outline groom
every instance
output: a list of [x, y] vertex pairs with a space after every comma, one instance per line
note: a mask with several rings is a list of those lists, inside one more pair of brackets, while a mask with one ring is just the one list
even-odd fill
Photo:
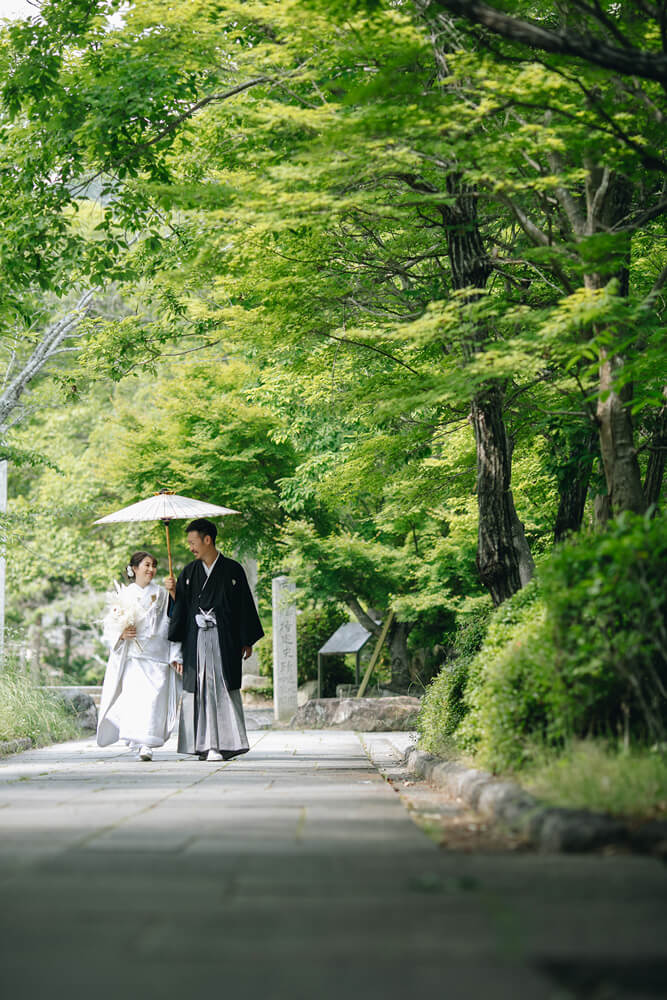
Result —
[[239, 563], [222, 555], [215, 547], [217, 528], [211, 521], [201, 518], [193, 521], [186, 527], [187, 545], [195, 559], [187, 565], [176, 580], [169, 578], [166, 586], [174, 600], [169, 631], [170, 640], [182, 643], [183, 695], [179, 727], [178, 752], [197, 755], [202, 760], [225, 760], [249, 751], [240, 691], [243, 660], [251, 655], [253, 646], [264, 634], [243, 568]]

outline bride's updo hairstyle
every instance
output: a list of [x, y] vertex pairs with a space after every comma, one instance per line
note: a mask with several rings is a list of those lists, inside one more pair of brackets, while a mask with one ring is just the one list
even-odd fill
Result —
[[139, 566], [143, 560], [147, 557], [151, 560], [154, 566], [157, 567], [157, 559], [150, 553], [146, 551], [138, 551], [131, 556], [129, 563], [125, 568], [124, 574], [128, 580], [132, 581], [135, 577], [135, 568]]

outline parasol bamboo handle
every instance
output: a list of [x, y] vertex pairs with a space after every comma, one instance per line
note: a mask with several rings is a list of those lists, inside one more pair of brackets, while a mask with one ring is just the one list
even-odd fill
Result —
[[172, 558], [171, 553], [170, 543], [169, 524], [169, 520], [164, 521], [166, 536], [166, 541], [168, 558], [169, 572], [169, 577], [173, 576]]

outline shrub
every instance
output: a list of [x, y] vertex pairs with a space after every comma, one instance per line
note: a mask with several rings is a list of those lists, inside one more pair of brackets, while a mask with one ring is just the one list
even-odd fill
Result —
[[[317, 678], [317, 657], [318, 651], [335, 631], [349, 620], [349, 616], [340, 605], [333, 603], [302, 611], [297, 618], [297, 663], [299, 683]], [[343, 660], [343, 657], [327, 658], [328, 666], [331, 666], [334, 660]]]
[[428, 687], [421, 706], [418, 721], [418, 728], [421, 737], [419, 746], [432, 753], [445, 753], [452, 746], [452, 738], [460, 725], [465, 714], [464, 694], [468, 680], [469, 658], [459, 657], [446, 664]]
[[604, 535], [582, 535], [556, 549], [539, 574], [553, 642], [555, 670], [567, 688], [572, 710], [572, 727], [575, 735], [624, 731], [640, 740], [664, 740], [667, 736], [667, 546], [667, 521], [664, 516], [653, 519], [624, 514], [609, 526]]
[[488, 631], [492, 613], [494, 609], [490, 601], [485, 605], [480, 606], [473, 612], [467, 614], [461, 618], [454, 633], [452, 646], [456, 656], [472, 658], [480, 649]]
[[491, 609], [490, 604], [472, 614], [468, 614], [459, 621], [451, 642], [449, 658], [427, 689], [420, 709], [418, 728], [421, 735], [420, 745], [431, 753], [443, 753], [451, 749], [453, 736], [459, 728], [467, 711], [465, 695], [469, 679], [470, 664], [481, 645], [487, 630]]
[[24, 737], [31, 737], [37, 745], [43, 745], [55, 741], [76, 738], [79, 734], [73, 713], [65, 706], [61, 700], [38, 688], [34, 687], [28, 677], [13, 669], [6, 667], [0, 674], [0, 741]]
[[536, 741], [551, 743], [561, 741], [567, 729], [567, 704], [562, 687], [555, 676], [544, 607], [536, 583], [532, 582], [498, 608], [494, 613], [481, 649], [470, 663], [468, 683], [465, 694], [465, 715], [456, 733], [456, 745], [465, 751], [477, 753], [484, 764], [493, 768], [520, 767], [530, 755], [530, 744]]
[[[335, 630], [350, 619], [347, 613], [339, 604], [331, 603], [303, 611], [297, 618], [297, 667], [299, 684], [317, 678], [317, 657], [318, 651]], [[322, 697], [334, 697], [337, 684], [354, 682], [354, 675], [351, 669], [346, 665], [344, 656], [328, 656], [323, 660]]]
[[587, 808], [623, 816], [631, 815], [658, 819], [667, 816], [667, 749], [658, 747], [625, 749], [607, 741], [573, 740], [559, 755], [539, 753], [522, 780], [526, 787], [545, 802], [558, 806], [573, 808]]
[[260, 675], [270, 677], [272, 677], [273, 671], [273, 639], [271, 627], [266, 627], [264, 636], [256, 648], [257, 649]]
[[[641, 743], [663, 741], [667, 732], [667, 597], [664, 587], [667, 552], [665, 520], [623, 515], [602, 535], [582, 535], [557, 548], [539, 570], [539, 583], [533, 582], [494, 611], [482, 648], [469, 662], [461, 707], [461, 681], [454, 676], [438, 678], [426, 698], [440, 699], [440, 706], [425, 706], [423, 715], [431, 730], [438, 726], [441, 740], [447, 738], [462, 750], [476, 752], [483, 763], [495, 769], [523, 767], [541, 745], [561, 747], [572, 737], [619, 734]], [[431, 732], [428, 748], [435, 748], [438, 740]]]

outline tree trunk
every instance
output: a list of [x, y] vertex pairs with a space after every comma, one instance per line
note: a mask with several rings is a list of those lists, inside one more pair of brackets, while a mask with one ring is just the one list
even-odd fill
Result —
[[609, 495], [607, 494], [597, 494], [594, 498], [594, 521], [596, 528], [603, 529], [612, 517], [612, 512]]
[[663, 407], [660, 411], [657, 424], [651, 436], [651, 442], [649, 448], [649, 456], [644, 485], [644, 494], [648, 505], [658, 507], [661, 496], [667, 452], [667, 407]]
[[68, 612], [66, 610], [64, 613], [63, 638], [63, 667], [66, 674], [69, 674], [71, 662], [72, 632], [70, 625]]
[[[511, 452], [504, 422], [502, 392], [497, 382], [490, 382], [477, 392], [470, 405], [477, 450], [478, 539], [477, 564], [481, 580], [489, 591], [495, 604], [499, 604], [521, 588], [533, 576], [534, 566], [522, 524], [517, 516], [510, 488], [511, 472]], [[494, 267], [479, 228], [477, 212], [477, 193], [473, 187], [466, 185], [453, 161], [444, 181], [451, 200], [439, 206], [446, 235], [453, 287], [457, 290], [468, 290], [468, 298], [472, 303], [485, 287]], [[416, 0], [417, 10], [430, 29], [437, 76], [443, 82], [449, 75], [441, 17], [430, 8], [430, 0]], [[463, 347], [471, 353], [482, 350], [487, 337], [487, 331], [479, 328], [473, 335], [473, 342]]]
[[388, 639], [388, 646], [391, 659], [391, 679], [390, 686], [393, 691], [404, 693], [408, 691], [412, 682], [412, 659], [407, 646], [407, 640], [411, 627], [409, 623], [393, 622]]
[[624, 398], [614, 388], [614, 374], [621, 362], [602, 349], [600, 368], [600, 396], [597, 407], [600, 441], [600, 448], [611, 507], [614, 514], [629, 510], [641, 514], [645, 512], [647, 505], [641, 482], [641, 475], [634, 442], [634, 434], [630, 413]]
[[[488, 589], [495, 604], [500, 604], [527, 583], [533, 575], [534, 565], [522, 524], [517, 516], [510, 487], [512, 456], [504, 421], [502, 389], [495, 380], [482, 387], [472, 400], [471, 413], [475, 436], [477, 457], [478, 534], [477, 565], [483, 585]], [[470, 299], [474, 299], [475, 290], [485, 286], [492, 268], [478, 228], [476, 198], [470, 191], [458, 184], [459, 192], [454, 205], [441, 209], [447, 229], [448, 249], [454, 287], [460, 289], [471, 288]], [[450, 175], [447, 182], [448, 190], [455, 193], [458, 180], [455, 175]], [[485, 331], [479, 330], [477, 334], [478, 345], [485, 340]]]
[[561, 542], [568, 534], [580, 531], [593, 463], [596, 435], [593, 430], [588, 430], [583, 440], [575, 438], [572, 442], [570, 456], [561, 472], [558, 484], [560, 500], [554, 528], [554, 542]]
[[28, 628], [29, 662], [30, 678], [33, 684], [38, 685], [41, 683], [42, 638], [42, 615], [40, 612], [36, 617], [34, 622]]
[[[632, 386], [627, 384], [617, 392], [616, 376], [624, 363], [621, 358], [600, 348], [599, 393], [596, 413], [599, 427], [600, 448], [611, 509], [614, 515], [629, 510], [643, 514], [647, 506], [641, 482], [641, 475], [634, 442], [634, 433], [628, 405], [632, 397]], [[586, 184], [587, 217], [584, 235], [589, 236], [599, 232], [611, 232], [627, 215], [631, 205], [632, 187], [627, 178], [597, 166], [590, 166]], [[620, 260], [618, 254], [610, 255], [610, 268], [586, 274], [584, 278], [586, 287], [595, 290], [605, 287], [613, 277], [618, 280], [620, 296], [627, 296], [629, 288], [629, 263], [630, 245], [628, 241]]]
[[470, 188], [463, 184], [459, 175], [451, 172], [446, 179], [447, 192], [456, 197], [453, 204], [441, 206], [440, 210], [446, 230], [448, 253], [452, 274], [452, 281], [455, 289], [484, 289], [492, 270], [492, 265], [480, 234], [477, 213], [477, 196]]
[[[399, 692], [406, 692], [409, 688], [412, 681], [412, 658], [407, 645], [407, 639], [414, 623], [394, 621], [389, 631], [386, 641], [391, 660], [391, 674], [390, 689]], [[374, 621], [363, 608], [356, 597], [352, 595], [347, 595], [344, 600], [359, 622], [378, 639], [382, 630], [382, 625]], [[384, 620], [389, 611], [382, 611], [382, 619]]]
[[503, 419], [501, 388], [495, 383], [491, 383], [475, 395], [472, 405], [472, 417], [477, 448], [477, 488], [479, 515], [477, 564], [481, 580], [490, 593], [494, 604], [498, 605], [515, 593], [532, 578], [534, 565], [522, 524], [517, 515], [510, 487], [511, 475], [511, 453]]

